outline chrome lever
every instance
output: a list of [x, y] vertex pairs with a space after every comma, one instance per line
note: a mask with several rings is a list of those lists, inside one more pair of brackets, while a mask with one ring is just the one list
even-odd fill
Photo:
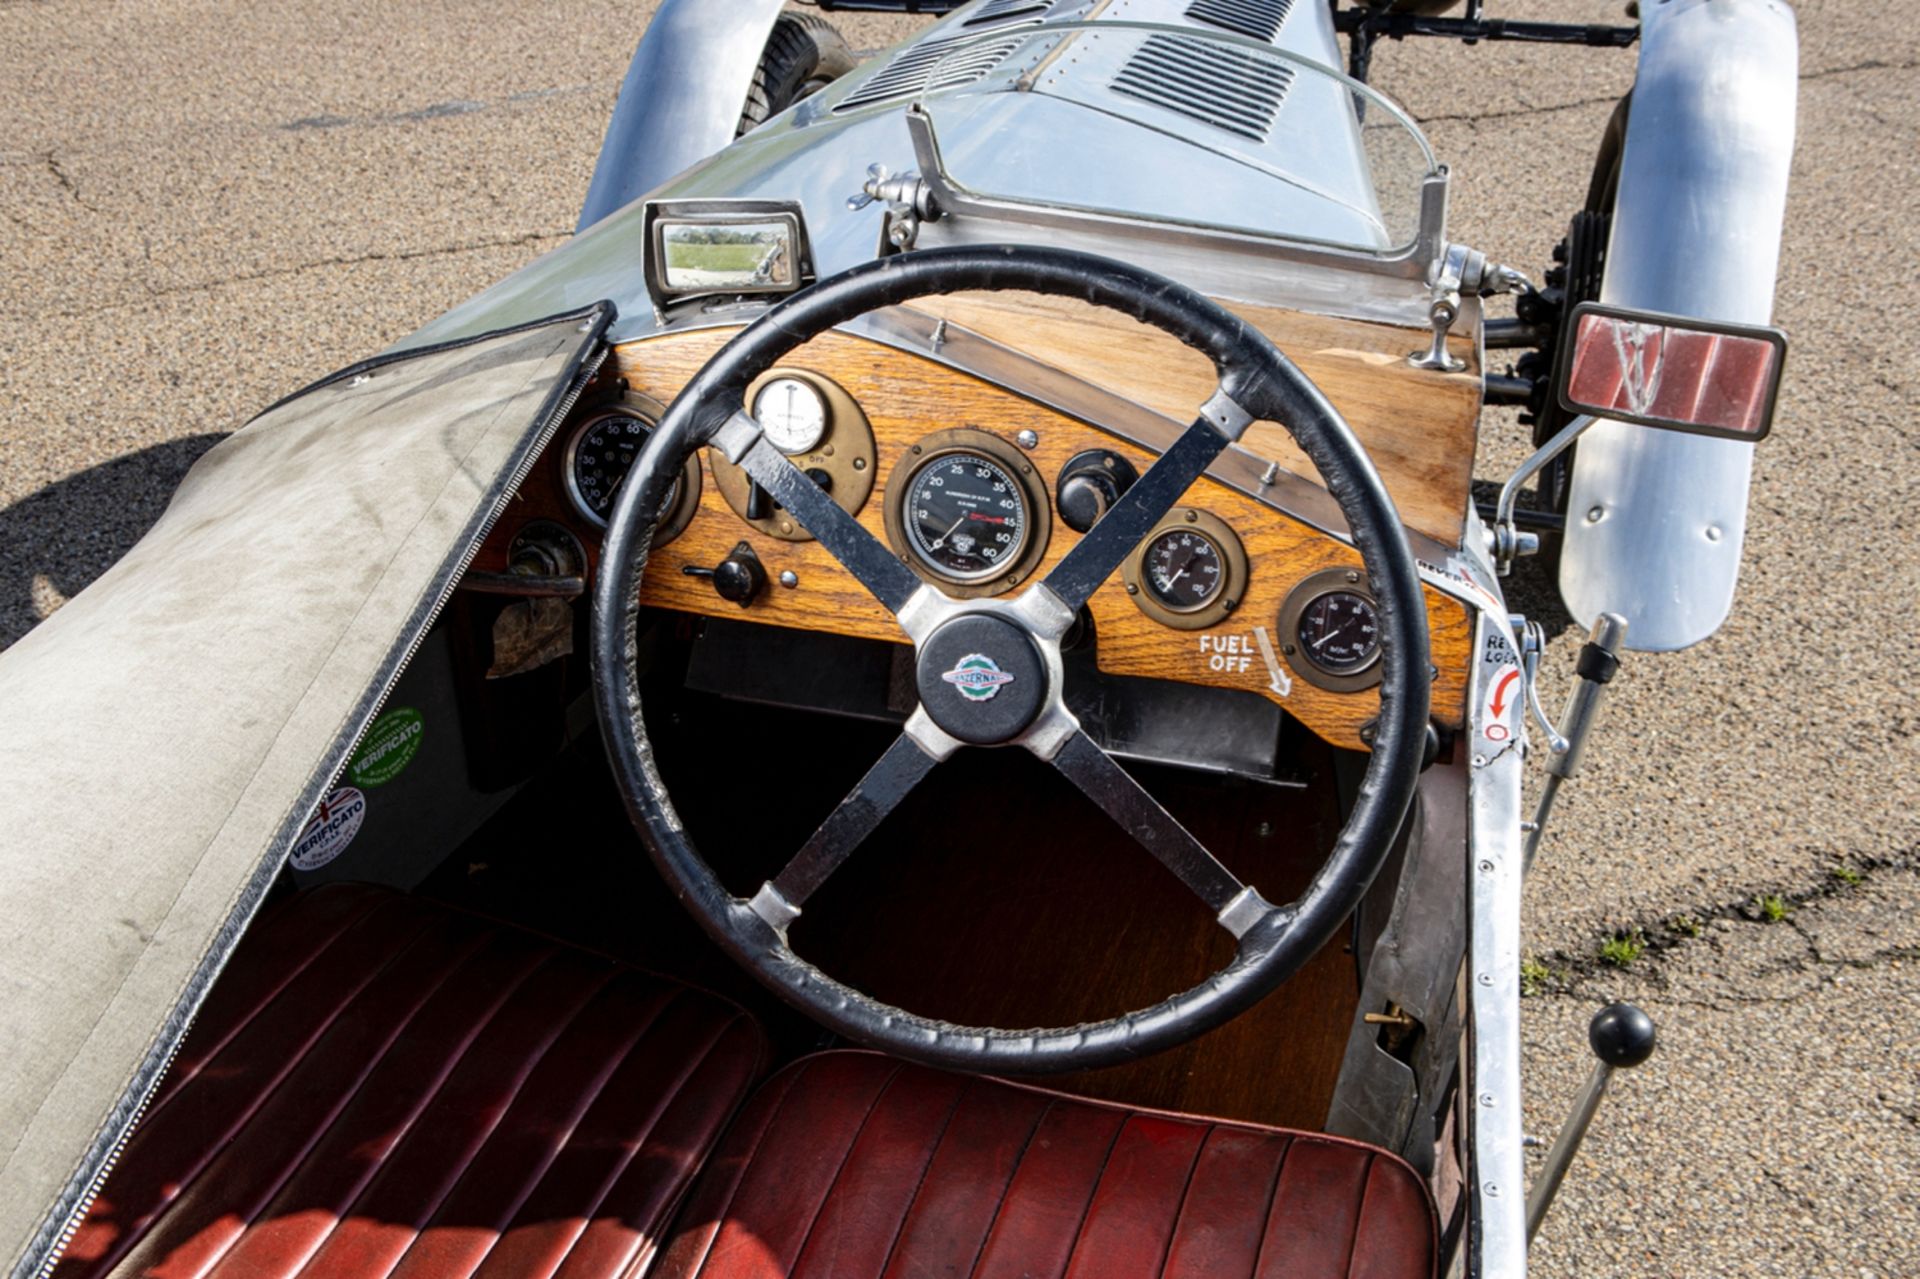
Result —
[[1527, 620], [1523, 615], [1514, 615], [1510, 618], [1521, 659], [1526, 701], [1532, 716], [1545, 737], [1553, 755], [1562, 755], [1570, 749], [1570, 743], [1559, 732], [1545, 710], [1540, 697], [1538, 686], [1539, 663], [1545, 649], [1545, 631], [1540, 623]]

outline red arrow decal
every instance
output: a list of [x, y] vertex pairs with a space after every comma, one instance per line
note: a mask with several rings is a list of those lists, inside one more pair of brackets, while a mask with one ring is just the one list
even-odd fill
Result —
[[1519, 678], [1520, 672], [1516, 667], [1504, 674], [1496, 685], [1493, 695], [1490, 708], [1493, 715], [1498, 718], [1504, 714], [1505, 706], [1504, 698], [1510, 685]]

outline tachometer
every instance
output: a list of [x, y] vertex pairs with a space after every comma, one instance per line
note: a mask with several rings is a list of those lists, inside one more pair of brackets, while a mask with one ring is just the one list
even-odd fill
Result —
[[888, 486], [888, 527], [898, 552], [926, 575], [974, 594], [1007, 587], [1018, 583], [1043, 551], [1049, 524], [1045, 495], [1037, 489], [1032, 464], [999, 438], [978, 430], [945, 431], [915, 446]]

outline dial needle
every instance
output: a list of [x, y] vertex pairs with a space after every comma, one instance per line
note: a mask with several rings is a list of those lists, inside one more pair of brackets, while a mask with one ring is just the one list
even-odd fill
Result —
[[929, 549], [939, 549], [945, 544], [947, 540], [969, 517], [964, 512], [941, 536], [930, 544]]

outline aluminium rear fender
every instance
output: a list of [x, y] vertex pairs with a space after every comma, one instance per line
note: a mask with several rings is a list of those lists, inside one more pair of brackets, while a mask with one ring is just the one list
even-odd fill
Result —
[[[1781, 0], [1643, 0], [1640, 49], [1601, 300], [1620, 306], [1719, 321], [1766, 324], [1771, 316], [1795, 123], [1797, 84], [1797, 30], [1792, 10]], [[1740, 566], [1753, 444], [1602, 421], [1582, 436], [1575, 458], [1559, 582], [1568, 609], [1584, 628], [1605, 610], [1628, 618], [1627, 644], [1637, 650], [1668, 651], [1689, 647], [1715, 633], [1730, 611]]]
[[583, 230], [732, 142], [767, 39], [782, 8], [782, 0], [663, 0], [639, 43], [620, 91], [575, 231]]

